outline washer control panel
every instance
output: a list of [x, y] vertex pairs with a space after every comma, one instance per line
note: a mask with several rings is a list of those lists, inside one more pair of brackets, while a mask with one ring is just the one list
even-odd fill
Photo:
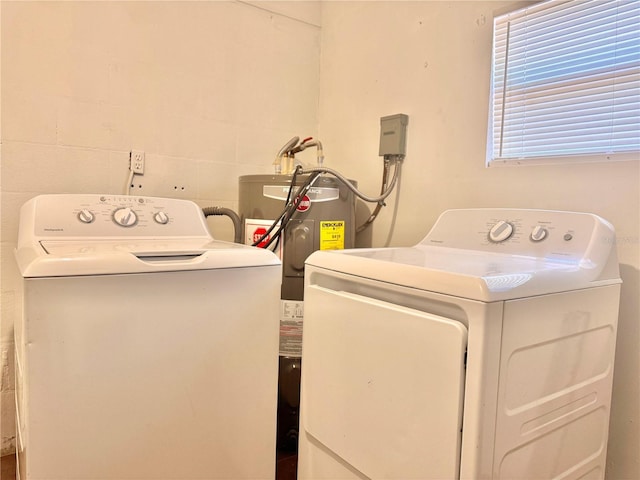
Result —
[[44, 238], [131, 237], [179, 237], [210, 236], [201, 208], [194, 203], [186, 200], [149, 197], [114, 195], [62, 194], [60, 195], [43, 195], [36, 198], [32, 208], [33, 222], [36, 237]]
[[592, 253], [599, 248], [607, 251], [615, 244], [615, 234], [612, 226], [605, 220], [595, 215], [586, 213], [540, 210], [508, 209], [463, 209], [444, 211], [421, 245], [439, 245], [454, 248], [537, 257], [570, 260]]

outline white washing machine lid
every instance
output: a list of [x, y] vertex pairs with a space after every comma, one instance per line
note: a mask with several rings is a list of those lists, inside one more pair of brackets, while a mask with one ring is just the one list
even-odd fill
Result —
[[[78, 194], [74, 195], [45, 195], [36, 197], [22, 206], [16, 260], [24, 278], [142, 273], [268, 266], [280, 266], [280, 261], [273, 252], [245, 245], [214, 240], [209, 233], [201, 208], [187, 200], [140, 197]], [[117, 223], [114, 212], [125, 208], [135, 221], [125, 226]], [[162, 213], [161, 221], [156, 220], [157, 213]]]
[[[409, 287], [487, 302], [567, 291], [620, 282], [615, 245], [615, 233], [610, 224], [595, 215], [571, 212], [507, 209], [468, 209], [446, 211], [440, 217], [428, 235], [418, 244], [412, 247], [360, 249], [314, 253], [307, 260], [307, 264], [322, 268]], [[503, 238], [503, 228], [509, 228], [513, 231], [507, 238]], [[502, 237], [491, 239], [492, 234], [499, 228]]]
[[143, 273], [252, 267], [275, 265], [280, 265], [277, 257], [267, 250], [249, 246], [213, 240], [141, 240], [120, 242], [100, 241], [46, 241], [17, 249], [16, 255], [21, 272], [24, 278]]

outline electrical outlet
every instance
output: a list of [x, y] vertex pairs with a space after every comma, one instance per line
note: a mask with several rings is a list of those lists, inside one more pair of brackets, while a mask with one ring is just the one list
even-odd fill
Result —
[[135, 174], [142, 175], [144, 174], [145, 160], [145, 152], [137, 150], [132, 150], [130, 156], [130, 170]]

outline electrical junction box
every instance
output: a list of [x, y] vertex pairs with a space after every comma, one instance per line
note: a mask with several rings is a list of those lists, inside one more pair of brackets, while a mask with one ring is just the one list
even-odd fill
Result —
[[408, 122], [408, 116], [404, 114], [397, 114], [380, 118], [381, 127], [380, 136], [379, 156], [395, 155], [404, 156], [406, 152], [406, 129]]

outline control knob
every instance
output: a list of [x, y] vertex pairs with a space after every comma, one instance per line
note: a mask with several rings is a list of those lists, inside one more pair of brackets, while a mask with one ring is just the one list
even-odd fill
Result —
[[530, 236], [531, 240], [534, 242], [539, 242], [543, 240], [547, 237], [548, 232], [547, 229], [541, 226], [537, 226], [535, 227], [534, 227]]
[[127, 207], [123, 207], [118, 209], [114, 211], [113, 216], [115, 223], [121, 226], [126, 227], [130, 227], [136, 224], [138, 219], [136, 214], [131, 208]]
[[488, 236], [490, 241], [495, 243], [499, 243], [504, 241], [511, 237], [514, 232], [514, 228], [512, 224], [506, 221], [502, 220], [496, 223], [490, 230]]
[[169, 218], [167, 214], [163, 211], [159, 211], [153, 217], [156, 223], [163, 225], [167, 224], [169, 222]]
[[87, 224], [91, 223], [95, 220], [95, 216], [90, 210], [86, 209], [82, 209], [78, 214], [77, 216], [80, 222]]

